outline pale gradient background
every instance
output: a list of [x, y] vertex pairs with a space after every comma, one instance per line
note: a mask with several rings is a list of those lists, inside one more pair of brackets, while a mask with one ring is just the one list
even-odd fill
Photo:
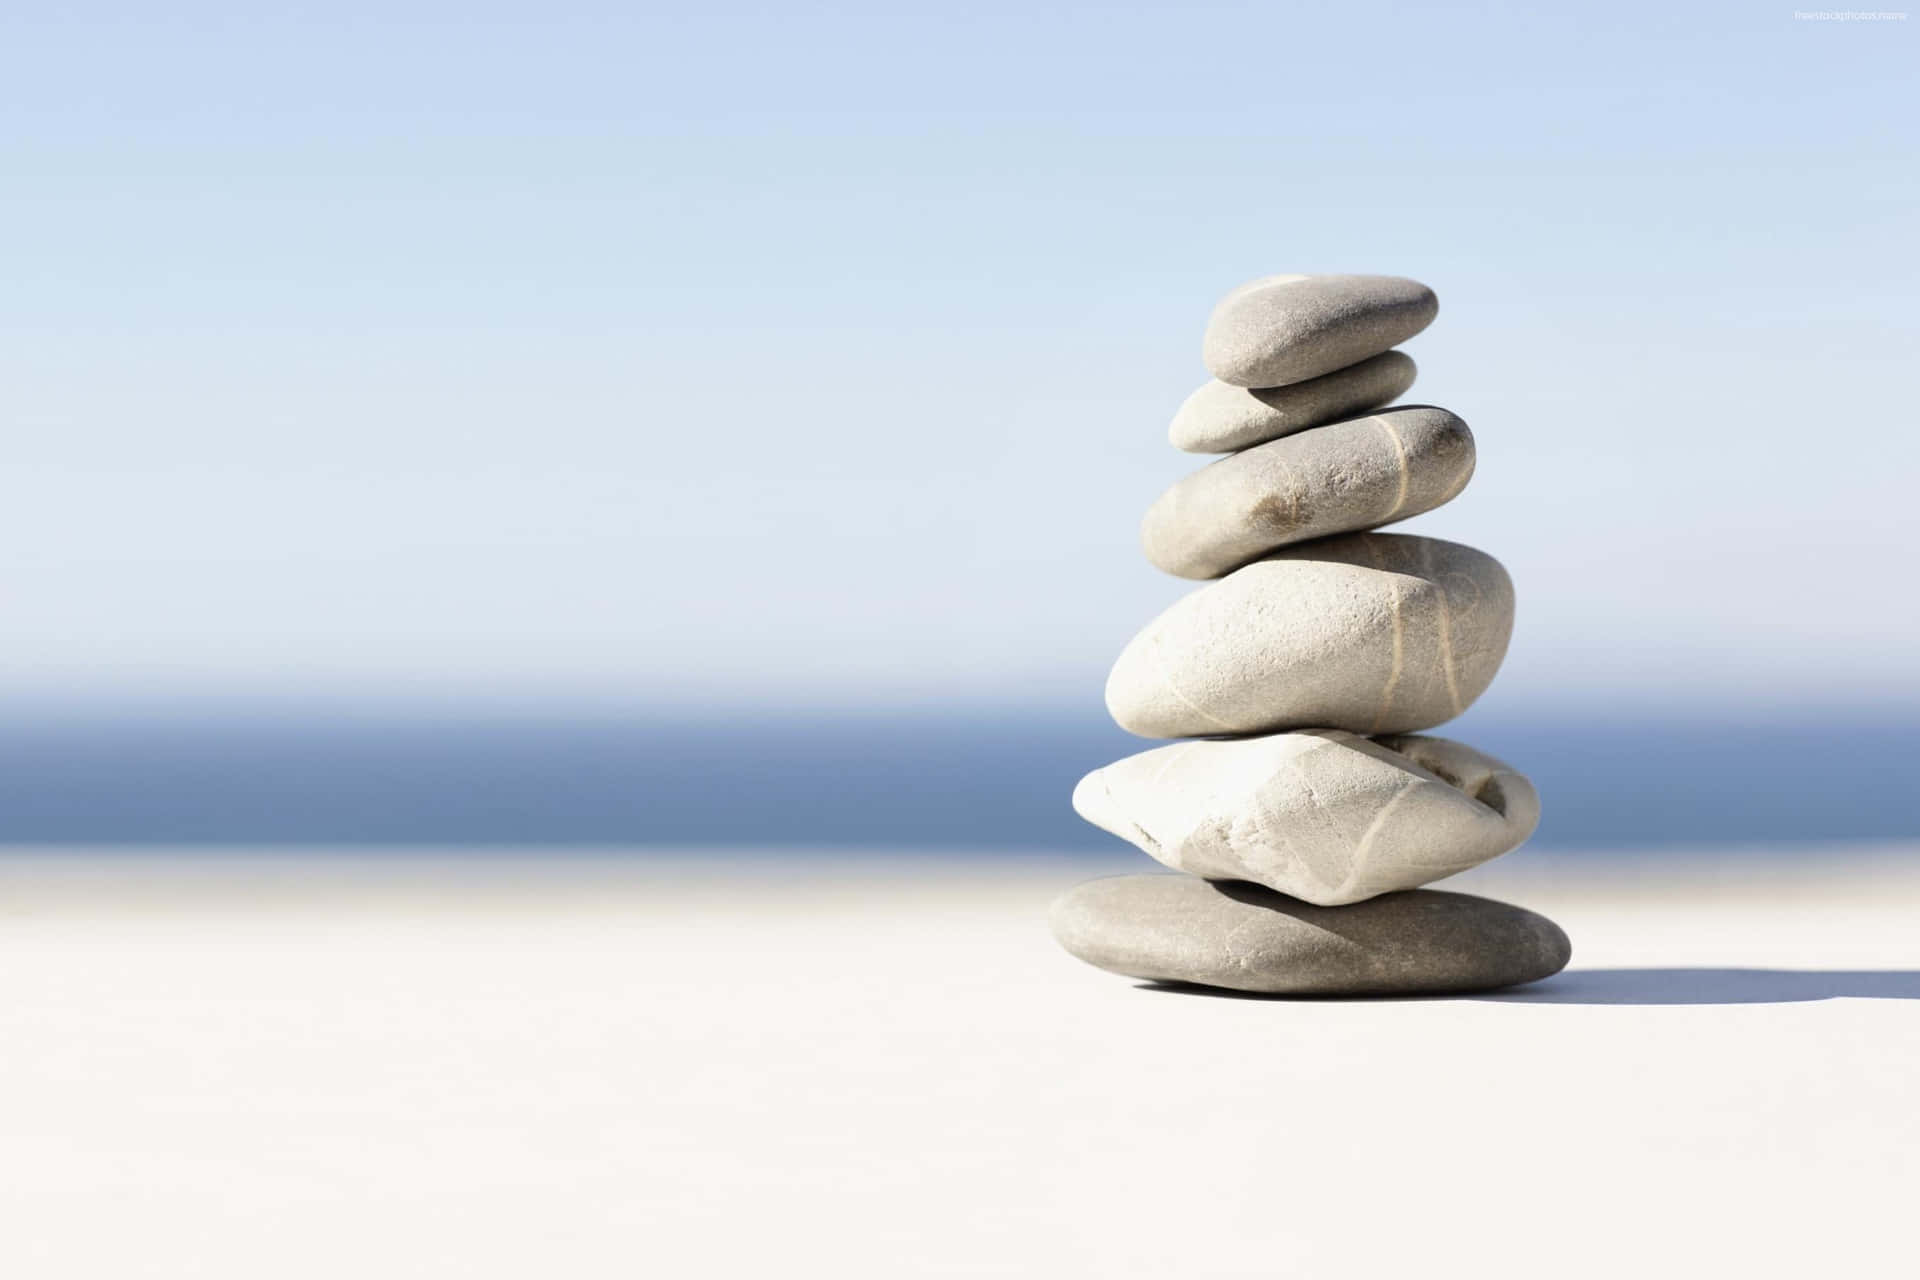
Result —
[[[1870, 762], [1920, 721], [1915, 552], [1916, 141], [1913, 25], [1795, 22], [1789, 7], [1083, 6], [495, 5], [79, 6], [13, 14], [0, 41], [0, 215], [6, 232], [0, 391], [11, 442], [0, 493], [7, 613], [0, 686], [18, 756], [54, 770], [58, 734], [95, 733], [67, 771], [96, 787], [130, 751], [113, 724], [263, 716], [285, 724], [593, 717], [660, 734], [721, 733], [719, 772], [766, 718], [860, 738], [875, 715], [896, 723], [864, 775], [968, 716], [987, 726], [963, 771], [990, 769], [993, 735], [1080, 734], [1024, 797], [1035, 805], [1125, 741], [1101, 736], [1100, 684], [1121, 643], [1185, 587], [1148, 569], [1133, 542], [1144, 505], [1197, 462], [1164, 444], [1166, 418], [1200, 378], [1198, 337], [1213, 299], [1246, 276], [1293, 269], [1406, 272], [1438, 289], [1441, 319], [1409, 346], [1423, 370], [1412, 397], [1460, 411], [1480, 438], [1480, 474], [1459, 501], [1406, 527], [1486, 547], [1512, 568], [1522, 608], [1510, 662], [1479, 708], [1492, 750], [1565, 739], [1598, 714], [1628, 756], [1639, 724], [1725, 726]], [[131, 806], [121, 837], [152, 827], [124, 795], [74, 799], [76, 813]], [[514, 810], [564, 821], [564, 787]], [[1866, 834], [1920, 834], [1911, 806]], [[602, 834], [647, 838], [635, 815]]]
[[[1920, 853], [1914, 250], [1920, 171], [1914, 25], [1795, 22], [1790, 6], [1208, 5], [86, 4], [0, 16], [0, 599], [0, 1274], [50, 1280], [620, 1277], [1446, 1277], [1897, 1274], [1911, 1254]], [[1197, 462], [1163, 443], [1217, 295], [1262, 272], [1406, 272], [1440, 293], [1415, 396], [1458, 410], [1479, 436], [1480, 474], [1459, 501], [1408, 527], [1482, 545], [1513, 569], [1521, 619], [1506, 673], [1452, 732], [1533, 776], [1546, 804], [1537, 840], [1455, 884], [1545, 911], [1576, 940], [1569, 971], [1519, 991], [1457, 1000], [1280, 1002], [1149, 991], [1066, 958], [1046, 935], [1046, 902], [1081, 877], [1152, 865], [1067, 809], [1078, 774], [1140, 745], [1105, 721], [1100, 686], [1124, 639], [1186, 587], [1150, 571], [1133, 543], [1143, 507]]]

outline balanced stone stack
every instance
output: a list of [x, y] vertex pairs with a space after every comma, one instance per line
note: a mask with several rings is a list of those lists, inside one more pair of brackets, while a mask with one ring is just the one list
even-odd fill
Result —
[[1169, 436], [1181, 450], [1230, 454], [1173, 485], [1147, 512], [1141, 536], [1148, 559], [1174, 576], [1212, 580], [1154, 619], [1122, 652], [1107, 683], [1107, 706], [1122, 728], [1146, 737], [1190, 739], [1127, 758], [1088, 774], [1072, 796], [1077, 812], [1183, 875], [1130, 875], [1083, 883], [1054, 904], [1053, 931], [1070, 953], [1101, 968], [1140, 979], [1299, 995], [1417, 994], [1490, 989], [1543, 978], [1562, 969], [1571, 954], [1566, 934], [1539, 914], [1483, 898], [1418, 888], [1514, 849], [1532, 833], [1540, 813], [1534, 786], [1507, 765], [1462, 743], [1420, 733], [1461, 714], [1489, 685], [1506, 652], [1515, 608], [1511, 583], [1501, 564], [1477, 549], [1425, 537], [1366, 532], [1438, 507], [1461, 492], [1474, 470], [1474, 442], [1465, 422], [1443, 408], [1389, 405], [1413, 384], [1415, 363], [1394, 347], [1424, 330], [1438, 311], [1434, 293], [1414, 281], [1384, 276], [1289, 275], [1261, 278], [1230, 293], [1212, 314], [1202, 352], [1212, 379], [1178, 409]]

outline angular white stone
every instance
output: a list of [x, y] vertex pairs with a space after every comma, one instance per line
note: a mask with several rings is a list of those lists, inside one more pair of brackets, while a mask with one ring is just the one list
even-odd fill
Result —
[[1497, 760], [1445, 738], [1408, 736], [1373, 741], [1344, 731], [1310, 731], [1253, 738], [1188, 742], [1143, 752], [1087, 774], [1073, 793], [1073, 806], [1083, 818], [1133, 843], [1168, 867], [1207, 878], [1251, 881], [1317, 905], [1342, 905], [1422, 885], [1465, 870], [1516, 848], [1532, 833], [1539, 819], [1538, 796], [1528, 779]]
[[1190, 578], [1213, 578], [1281, 546], [1392, 523], [1434, 509], [1458, 495], [1472, 475], [1475, 458], [1472, 435], [1463, 421], [1444, 409], [1414, 405], [1325, 425], [1251, 448], [1214, 463], [1176, 483], [1152, 505], [1142, 524], [1141, 542], [1148, 560], [1167, 573]]
[[1212, 379], [1190, 395], [1177, 411], [1168, 429], [1170, 443], [1183, 451], [1201, 453], [1230, 452], [1273, 440], [1317, 425], [1349, 417], [1391, 402], [1412, 387], [1417, 373], [1415, 362], [1402, 352], [1389, 351], [1334, 372], [1289, 386], [1263, 389], [1243, 388]]
[[1148, 624], [1122, 651], [1107, 681], [1106, 704], [1121, 727], [1146, 737], [1202, 737], [1308, 728], [1336, 728], [1367, 734], [1412, 732], [1433, 727], [1461, 713], [1487, 688], [1506, 652], [1513, 621], [1513, 585], [1498, 561], [1468, 546], [1408, 535], [1359, 533], [1281, 549], [1191, 593]]
[[1437, 315], [1437, 300], [1431, 289], [1407, 278], [1365, 275], [1286, 275], [1261, 278], [1233, 290], [1215, 307], [1203, 340], [1203, 360], [1209, 372], [1220, 381], [1242, 387], [1277, 388], [1328, 374], [1393, 348], [1423, 330]]

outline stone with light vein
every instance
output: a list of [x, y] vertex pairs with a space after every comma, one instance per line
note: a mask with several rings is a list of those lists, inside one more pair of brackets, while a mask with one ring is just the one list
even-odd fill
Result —
[[1143, 550], [1154, 566], [1177, 576], [1205, 579], [1218, 576], [1278, 547], [1336, 534], [1381, 526], [1432, 510], [1455, 497], [1471, 478], [1475, 459], [1473, 438], [1466, 423], [1445, 409], [1411, 405], [1321, 426], [1248, 449], [1213, 463], [1172, 485], [1148, 510], [1140, 532]]
[[1488, 686], [1504, 657], [1513, 625], [1513, 584], [1497, 560], [1468, 546], [1410, 535], [1357, 533], [1284, 548], [1191, 592], [1151, 622], [1123, 649], [1107, 681], [1106, 704], [1120, 726], [1145, 737], [1209, 737], [1333, 727], [1363, 734], [1408, 733], [1433, 727], [1463, 712]]

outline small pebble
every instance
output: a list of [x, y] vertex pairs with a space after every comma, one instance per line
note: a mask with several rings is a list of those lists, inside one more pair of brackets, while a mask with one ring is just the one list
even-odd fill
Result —
[[1253, 390], [1210, 379], [1183, 402], [1168, 428], [1169, 441], [1180, 450], [1198, 453], [1229, 453], [1325, 423], [1349, 417], [1392, 402], [1414, 385], [1417, 369], [1414, 361], [1402, 352], [1389, 351], [1326, 375], [1284, 387]]

